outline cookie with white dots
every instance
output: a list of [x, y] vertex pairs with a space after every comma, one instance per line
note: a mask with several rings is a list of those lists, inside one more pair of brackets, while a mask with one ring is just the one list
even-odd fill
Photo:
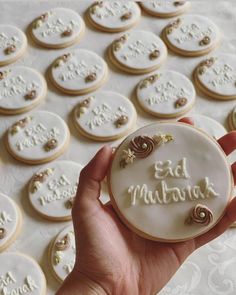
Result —
[[20, 210], [14, 201], [5, 195], [1, 193], [0, 194], [0, 253], [13, 243], [19, 234], [19, 233], [21, 229], [22, 222], [22, 218]]
[[29, 185], [29, 196], [30, 202], [35, 210], [41, 215], [45, 218], [50, 220], [59, 221], [71, 220], [71, 211], [76, 193], [79, 179], [80, 171], [82, 170], [82, 166], [74, 162], [66, 161], [57, 161], [46, 166], [40, 169], [32, 178]]
[[100, 1], [92, 4], [89, 8], [87, 12], [88, 19], [94, 27], [102, 31], [109, 32], [118, 32], [127, 30], [134, 26], [139, 20], [141, 15], [141, 11], [137, 3], [132, 1]]
[[20, 113], [26, 112], [35, 107], [45, 98], [47, 90], [47, 85], [45, 80], [43, 76], [35, 70], [27, 67], [21, 66], [16, 66], [0, 71], [0, 113], [4, 114], [13, 115]]
[[192, 57], [197, 56], [206, 55], [214, 49], [219, 45], [221, 38], [221, 34], [219, 29], [216, 24], [209, 19], [203, 16], [199, 15], [186, 15], [176, 19], [168, 24], [164, 29], [162, 33], [162, 37], [169, 49], [176, 53], [180, 55]]
[[84, 33], [85, 27], [83, 20], [78, 13], [70, 9], [66, 8], [54, 8], [49, 11], [45, 12], [33, 21], [30, 27], [30, 33], [34, 41], [38, 44], [44, 47], [58, 49], [67, 47], [79, 42]]
[[171, 71], [159, 71], [161, 72], [152, 75], [146, 78], [139, 83], [136, 89], [137, 100], [142, 108], [149, 113], [155, 116], [165, 118], [172, 118], [180, 116], [184, 114], [190, 110], [193, 106], [195, 102], [196, 93], [194, 87], [192, 83], [188, 78], [181, 74], [177, 72]]
[[14, 158], [28, 164], [40, 164], [51, 161], [60, 156], [68, 146], [70, 137], [70, 133], [66, 123], [57, 115], [53, 113], [45, 111], [38, 111], [14, 123], [9, 129], [6, 135], [6, 145], [9, 152]]
[[6, 25], [2, 24], [1, 26], [0, 24], [0, 66], [4, 66], [8, 64], [12, 63], [21, 58], [26, 50], [27, 46], [27, 39], [25, 35], [21, 30], [14, 26], [10, 25]]

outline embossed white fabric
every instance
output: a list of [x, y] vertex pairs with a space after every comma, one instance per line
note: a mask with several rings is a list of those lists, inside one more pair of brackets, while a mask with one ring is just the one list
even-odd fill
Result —
[[[0, 191], [11, 197], [17, 202], [22, 210], [24, 220], [23, 229], [18, 239], [8, 250], [23, 252], [35, 258], [41, 265], [47, 277], [48, 288], [47, 295], [54, 295], [59, 284], [51, 273], [48, 263], [48, 247], [50, 242], [69, 222], [58, 223], [45, 221], [32, 209], [27, 196], [27, 184], [33, 174], [38, 171], [41, 166], [31, 166], [22, 164], [14, 160], [7, 152], [3, 142], [3, 136], [8, 127], [23, 115], [16, 116], [0, 116], [0, 134], [1, 138], [0, 151], [1, 162], [0, 167]], [[165, 295], [236, 295], [236, 230], [230, 230], [216, 241], [202, 248], [192, 255], [160, 294]], [[72, 134], [70, 148], [58, 159], [75, 161], [85, 165], [103, 143], [96, 143], [79, 136], [70, 119], [71, 111], [78, 101], [80, 97], [70, 97], [61, 93], [48, 83], [48, 94], [45, 101], [35, 109], [52, 111], [61, 116], [68, 124]], [[83, 15], [92, 0], [55, 0], [51, 1], [33, 0], [16, 1], [8, 0], [0, 0], [0, 22], [15, 25], [25, 31], [29, 23], [40, 14], [53, 7], [67, 7], [73, 9]], [[192, 0], [192, 7], [188, 13], [202, 14], [212, 19], [219, 27], [223, 33], [223, 38], [221, 46], [216, 52], [236, 53], [236, 37], [235, 33], [236, 21], [236, 0], [223, 1], [209, 0]], [[44, 74], [53, 60], [61, 54], [67, 53], [69, 49], [55, 50], [49, 50], [37, 47], [30, 40], [26, 55], [15, 64], [32, 67]], [[226, 126], [226, 118], [235, 105], [235, 101], [222, 102], [208, 99], [203, 95], [198, 93], [196, 104], [190, 114], [201, 114], [209, 116]], [[136, 102], [133, 91], [138, 82], [147, 75], [134, 76], [119, 72], [113, 66], [110, 70], [109, 79], [102, 89], [114, 91], [130, 97], [132, 101]], [[80, 43], [70, 48], [84, 48], [92, 50], [104, 58], [106, 48], [119, 34], [113, 34], [101, 33], [87, 26], [85, 34]], [[190, 78], [192, 71], [202, 58], [184, 58], [170, 53], [165, 66], [161, 68], [182, 72]], [[159, 34], [164, 26], [168, 23], [169, 19], [159, 19], [143, 14], [140, 23], [133, 29], [146, 30]], [[158, 120], [147, 114], [135, 103], [138, 113], [138, 127]], [[113, 142], [114, 147], [118, 142]]]

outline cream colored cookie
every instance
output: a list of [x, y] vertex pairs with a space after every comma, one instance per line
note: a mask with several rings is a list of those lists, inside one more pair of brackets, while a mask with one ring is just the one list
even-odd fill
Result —
[[79, 103], [76, 107], [74, 113], [74, 119], [75, 125], [79, 132], [86, 137], [94, 140], [101, 141], [108, 141], [118, 139], [128, 134], [132, 130], [135, 125], [137, 116], [136, 111], [131, 101], [125, 97], [117, 93], [108, 91], [102, 91], [94, 94], [93, 95], [82, 100]]
[[85, 27], [83, 20], [78, 13], [70, 9], [66, 8], [55, 8], [44, 13], [35, 20], [34, 20], [30, 26], [30, 34], [33, 40], [38, 44], [44, 47], [58, 49], [67, 47], [79, 42], [84, 33]]
[[132, 74], [143, 74], [151, 72], [159, 68], [165, 61], [167, 57], [167, 49], [165, 45], [161, 39], [156, 35], [151, 32], [145, 31], [138, 31], [134, 30], [127, 33], [122, 36], [114, 41], [113, 42], [108, 49], [108, 54], [110, 59], [115, 66], [122, 70]]
[[37, 262], [30, 257], [23, 254], [17, 253], [10, 253], [8, 252], [0, 254], [0, 290], [1, 294], [11, 295], [18, 294], [46, 295], [46, 279], [44, 274]]
[[9, 129], [6, 135], [6, 145], [9, 152], [12, 156], [18, 160], [28, 164], [42, 164], [53, 160], [58, 157], [64, 152], [68, 145], [70, 136], [69, 130], [65, 122], [57, 115], [53, 113], [45, 111], [37, 111], [13, 124]]
[[149, 113], [157, 117], [170, 118], [181, 116], [190, 110], [193, 106], [195, 102], [196, 93], [193, 85], [189, 79], [183, 75], [179, 73], [172, 71], [161, 71], [142, 80], [138, 85], [136, 89], [137, 100], [142, 108]]
[[156, 241], [173, 242], [185, 241], [201, 235], [215, 226], [222, 217], [228, 204], [232, 197], [234, 183], [231, 168], [222, 149], [217, 142], [205, 133], [191, 125], [180, 123], [166, 123], [157, 123], [143, 127], [127, 137], [116, 150], [108, 175], [108, 183], [112, 204], [121, 219], [129, 228], [142, 237]]
[[88, 50], [82, 49], [77, 49], [70, 53], [64, 55], [56, 59], [52, 65], [50, 71], [50, 77], [52, 82], [57, 88], [63, 92], [74, 95], [80, 95], [95, 91], [104, 84], [107, 78], [108, 68], [106, 62], [99, 56], [93, 52]]
[[63, 282], [65, 279], [71, 272], [74, 266], [75, 262], [76, 255], [75, 240], [73, 225], [70, 225], [61, 231], [55, 239], [51, 244], [49, 252], [49, 259], [51, 268], [54, 275], [57, 279], [59, 282]]
[[4, 66], [14, 62], [23, 56], [27, 46], [27, 39], [25, 35], [21, 30], [14, 26], [1, 24], [0, 27], [0, 66]]
[[129, 1], [123, 2], [125, 1], [100, 1], [92, 4], [87, 11], [87, 15], [88, 19], [93, 26], [98, 29], [107, 32], [119, 32], [127, 30], [134, 26], [140, 18], [141, 14], [141, 10], [136, 2]]
[[15, 202], [5, 195], [1, 193], [0, 194], [0, 252], [4, 251], [5, 249], [13, 243], [19, 234], [21, 229], [22, 223], [22, 216], [20, 210], [16, 204]]
[[191, 5], [190, 1], [180, 0], [181, 1], [171, 0], [147, 0], [149, 1], [144, 1], [140, 2], [142, 9], [151, 15], [162, 18], [168, 18], [180, 15], [184, 13], [189, 9]]
[[35, 107], [45, 98], [47, 90], [47, 86], [46, 82], [44, 78], [41, 74], [34, 70], [30, 68], [22, 66], [16, 66], [0, 71], [0, 113], [4, 114], [13, 115], [29, 111], [30, 110]]
[[80, 172], [82, 168], [81, 165], [74, 162], [66, 161], [57, 161], [46, 166], [40, 169], [32, 178], [29, 185], [29, 198], [32, 205], [35, 210], [46, 219], [57, 221], [62, 221], [71, 220], [71, 211], [76, 193], [79, 179]]
[[209, 19], [203, 16], [199, 15], [186, 15], [177, 19], [176, 19], [167, 25], [164, 29], [162, 33], [163, 39], [168, 47], [174, 52], [181, 55], [191, 57], [204, 55], [215, 49], [220, 42], [221, 34], [219, 28]]

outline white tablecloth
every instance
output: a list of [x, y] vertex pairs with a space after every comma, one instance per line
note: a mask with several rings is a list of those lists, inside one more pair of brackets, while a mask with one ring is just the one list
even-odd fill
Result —
[[[8, 250], [22, 252], [32, 256], [40, 263], [47, 277], [48, 288], [47, 295], [54, 294], [59, 285], [51, 274], [48, 263], [48, 246], [51, 240], [67, 223], [55, 223], [45, 221], [34, 212], [29, 204], [27, 192], [27, 184], [32, 175], [38, 170], [40, 166], [28, 166], [16, 161], [7, 153], [3, 141], [3, 136], [8, 127], [21, 116], [0, 116], [0, 134], [1, 138], [0, 153], [1, 160], [0, 167], [0, 190], [14, 199], [22, 209], [24, 220], [24, 224], [22, 232], [18, 239]], [[191, 256], [168, 285], [161, 293], [161, 295], [171, 294], [175, 295], [236, 294], [236, 230], [230, 230], [217, 240], [201, 249]], [[60, 94], [52, 85], [48, 82], [48, 94], [45, 101], [36, 109], [54, 111], [65, 119], [69, 126], [72, 134], [70, 147], [60, 159], [71, 160], [85, 164], [102, 144], [89, 141], [78, 135], [71, 122], [70, 113], [78, 98]], [[32, 20], [43, 12], [53, 7], [70, 7], [83, 15], [86, 9], [91, 1], [70, 1], [62, 0], [48, 1], [32, 0], [22, 1], [0, 0], [0, 23], [13, 24], [26, 31], [28, 25]], [[201, 0], [203, 1], [192, 1], [191, 13], [198, 13], [209, 17], [220, 27], [223, 33], [222, 46], [216, 51], [223, 52], [236, 53], [236, 1]], [[48, 50], [35, 46], [29, 38], [29, 44], [27, 52], [16, 64], [30, 66], [45, 74], [47, 68], [54, 58], [69, 50]], [[202, 114], [210, 116], [226, 126], [226, 120], [229, 113], [235, 104], [233, 101], [221, 102], [208, 99], [199, 93], [196, 105], [190, 114]], [[102, 89], [117, 91], [135, 101], [133, 93], [135, 85], [143, 76], [128, 76], [110, 67], [109, 81]], [[104, 57], [106, 48], [117, 35], [101, 33], [87, 27], [85, 35], [81, 42], [73, 47], [86, 48], [94, 51]], [[182, 58], [170, 53], [165, 68], [179, 71], [189, 77], [201, 58]], [[168, 20], [159, 20], [144, 14], [137, 27], [159, 34]], [[137, 108], [139, 117], [138, 126], [142, 126], [156, 120]]]

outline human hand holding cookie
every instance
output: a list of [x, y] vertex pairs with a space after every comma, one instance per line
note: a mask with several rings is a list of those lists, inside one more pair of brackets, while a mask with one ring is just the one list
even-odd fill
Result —
[[[236, 180], [236, 165], [232, 164], [232, 176], [231, 170], [223, 160], [236, 148], [236, 132], [232, 132], [219, 139], [218, 144], [205, 134], [186, 124], [161, 123], [156, 125], [156, 131], [171, 131], [174, 138], [153, 149], [140, 153], [132, 146], [130, 148], [134, 155], [133, 162], [126, 163], [125, 167], [113, 167], [119, 158], [119, 151], [136, 135], [141, 132], [148, 138], [153, 130], [151, 125], [137, 131], [123, 141], [113, 156], [111, 147], [104, 147], [86, 167], [82, 170], [76, 199], [72, 212], [74, 224], [77, 250], [77, 257], [74, 269], [71, 274], [65, 281], [57, 295], [70, 294], [78, 290], [77, 294], [130, 294], [130, 290], [135, 294], [154, 294], [162, 289], [189, 255], [197, 249], [222, 234], [236, 219], [236, 198], [230, 202], [232, 182]], [[130, 197], [131, 189], [126, 188], [122, 175], [128, 173], [127, 182], [133, 181], [132, 186], [136, 185], [135, 181], [141, 170], [131, 173], [141, 162], [144, 172], [146, 167], [156, 154], [156, 161], [165, 161], [163, 154], [168, 155], [171, 169], [161, 170], [157, 163], [153, 166], [156, 184], [155, 200], [150, 194], [146, 201], [154, 201], [150, 204], [145, 203], [145, 197], [141, 198], [137, 190], [135, 205], [130, 202], [135, 199]], [[100, 184], [109, 171], [108, 182], [110, 186], [112, 203], [104, 206], [99, 202]], [[200, 174], [198, 163], [202, 156], [207, 164], [201, 170], [202, 178], [208, 177], [208, 185], [203, 186], [196, 180]], [[151, 180], [153, 176], [151, 169], [137, 180], [147, 183], [150, 192], [153, 188]], [[121, 171], [119, 182], [122, 192], [118, 198], [116, 189], [112, 182], [112, 177], [117, 171]], [[193, 132], [199, 143], [197, 152], [192, 146], [193, 153], [192, 157], [188, 149], [194, 141]], [[176, 223], [179, 232], [165, 231], [165, 224], [174, 228]], [[188, 137], [178, 146], [178, 141], [184, 132], [190, 132]], [[174, 157], [181, 156], [186, 152], [186, 158], [174, 165]], [[169, 193], [173, 187], [182, 191], [180, 195]], [[216, 167], [218, 171], [209, 171], [206, 167], [210, 163]], [[204, 145], [210, 147], [207, 154], [202, 155]], [[159, 189], [159, 183], [163, 185], [165, 181], [165, 190]], [[126, 195], [125, 202], [119, 204], [119, 198], [122, 199]], [[150, 240], [159, 238], [166, 241], [159, 242]], [[187, 195], [186, 191], [191, 182], [191, 188]], [[181, 119], [185, 123], [190, 123], [189, 119]], [[168, 149], [172, 150], [173, 157], [168, 154]], [[139, 215], [142, 208], [143, 215], [139, 218], [135, 218]], [[205, 210], [199, 210], [198, 204], [202, 206]], [[202, 222], [196, 222], [197, 215]], [[156, 211], [156, 215], [152, 215], [152, 210]], [[223, 165], [217, 167], [221, 160]], [[211, 160], [217, 158], [217, 163]], [[191, 162], [195, 165], [193, 170]]]

